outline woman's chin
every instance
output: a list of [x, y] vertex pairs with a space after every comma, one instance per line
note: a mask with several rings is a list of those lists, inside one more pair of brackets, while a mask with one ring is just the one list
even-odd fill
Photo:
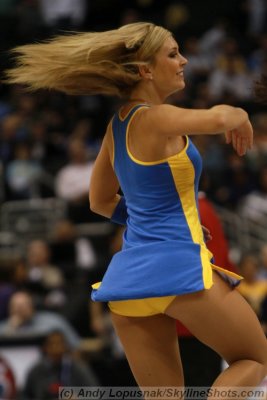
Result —
[[171, 95], [180, 91], [184, 89], [185, 87], [185, 82], [181, 83], [178, 84], [180, 85], [177, 85], [175, 89], [174, 88], [170, 94]]

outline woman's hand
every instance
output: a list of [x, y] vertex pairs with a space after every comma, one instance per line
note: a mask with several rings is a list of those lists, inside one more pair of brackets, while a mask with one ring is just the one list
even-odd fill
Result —
[[246, 122], [239, 127], [225, 132], [226, 142], [228, 144], [232, 143], [233, 147], [236, 151], [239, 156], [241, 156], [245, 155], [247, 150], [251, 149], [253, 145], [253, 129], [251, 124], [249, 120], [246, 121]]
[[204, 237], [205, 242], [207, 242], [213, 239], [212, 238], [212, 237], [210, 233], [209, 229], [202, 225], [202, 229]]

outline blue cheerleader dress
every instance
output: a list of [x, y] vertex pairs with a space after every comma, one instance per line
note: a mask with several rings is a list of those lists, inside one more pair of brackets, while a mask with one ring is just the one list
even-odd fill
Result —
[[201, 158], [196, 148], [189, 138], [185, 135], [185, 148], [177, 154], [167, 158], [153, 162], [143, 162], [136, 159], [130, 152], [128, 144], [128, 132], [131, 121], [134, 117], [146, 105], [139, 105], [132, 108], [123, 119], [118, 112], [112, 120], [112, 131], [114, 143], [113, 166], [125, 198], [128, 213], [127, 226], [124, 233], [122, 250], [114, 255], [103, 278], [102, 282], [93, 285], [92, 297], [93, 301], [107, 301], [137, 299], [185, 294], [211, 288], [213, 283], [212, 276], [212, 269], [216, 270], [234, 286], [240, 282], [241, 277], [212, 263], [212, 255], [206, 247], [198, 211], [198, 187], [202, 166]]

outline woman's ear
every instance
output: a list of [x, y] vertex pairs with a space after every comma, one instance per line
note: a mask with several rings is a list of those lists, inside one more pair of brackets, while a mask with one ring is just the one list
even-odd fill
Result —
[[139, 73], [141, 77], [147, 80], [152, 80], [153, 78], [151, 67], [148, 65], [139, 65]]

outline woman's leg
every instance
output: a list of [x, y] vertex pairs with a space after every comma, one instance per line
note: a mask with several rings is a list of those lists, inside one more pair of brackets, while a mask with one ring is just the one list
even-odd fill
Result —
[[183, 387], [183, 373], [179, 350], [175, 325], [175, 321], [171, 318], [163, 314], [159, 314], [147, 317], [127, 317], [112, 313], [112, 318], [115, 329], [122, 343], [131, 369], [138, 384], [141, 388], [148, 387], [172, 386]]
[[[230, 367], [221, 373], [214, 383], [214, 388], [225, 387], [246, 387], [257, 386], [262, 380], [267, 372], [267, 341], [259, 322], [255, 314], [250, 307], [237, 290], [232, 290], [224, 280], [216, 273], [214, 273], [214, 284], [211, 289], [188, 295], [177, 296], [165, 311], [166, 315], [178, 319], [201, 341], [219, 353], [228, 363]], [[218, 397], [218, 395], [214, 397], [218, 400], [222, 398], [227, 399], [232, 397]], [[208, 398], [213, 399], [212, 395]]]

